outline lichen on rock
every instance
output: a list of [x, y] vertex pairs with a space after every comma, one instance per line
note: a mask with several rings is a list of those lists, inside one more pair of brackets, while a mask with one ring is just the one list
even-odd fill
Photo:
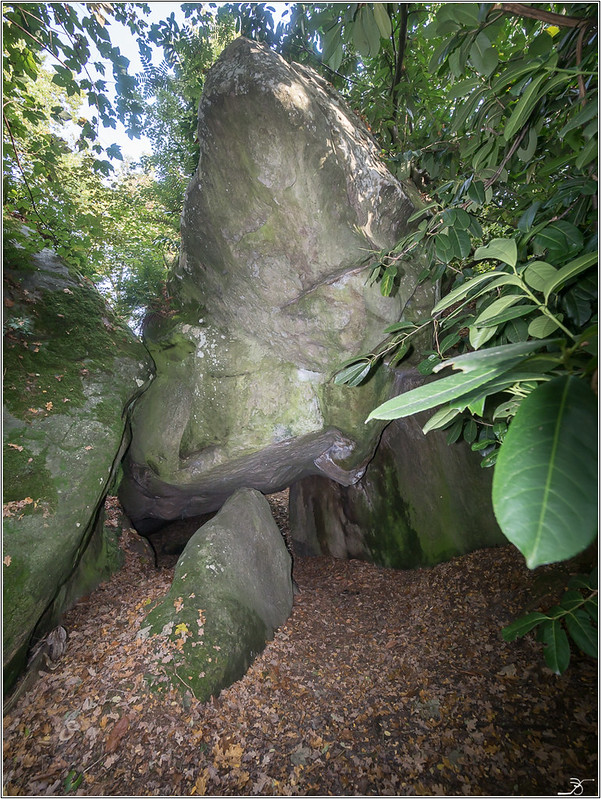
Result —
[[207, 75], [199, 112], [200, 157], [197, 172], [188, 189], [182, 219], [182, 253], [171, 282], [179, 310], [169, 318], [147, 326], [145, 340], [157, 364], [157, 379], [134, 411], [132, 447], [127, 459], [121, 497], [129, 514], [141, 530], [148, 523], [216, 510], [237, 487], [250, 485], [269, 494], [308, 474], [325, 474], [345, 484], [358, 479], [372, 454], [383, 425], [364, 426], [365, 413], [389, 396], [392, 378], [384, 370], [351, 393], [331, 382], [342, 361], [377, 346], [386, 326], [403, 318], [419, 320], [428, 314], [434, 300], [431, 290], [419, 284], [420, 257], [406, 262], [398, 294], [383, 298], [377, 286], [367, 285], [368, 265], [375, 251], [395, 246], [415, 208], [410, 191], [389, 173], [379, 157], [378, 147], [359, 118], [314, 70], [289, 63], [263, 45], [240, 38], [228, 46]]
[[182, 692], [190, 690], [199, 701], [204, 701], [244, 675], [250, 664], [279, 626], [285, 622], [292, 608], [293, 595], [290, 557], [283, 538], [272, 516], [268, 502], [260, 493], [251, 489], [240, 489], [225, 504], [218, 514], [200, 528], [188, 542], [177, 564], [172, 585], [165, 599], [149, 613], [139, 636], [148, 642], [151, 653], [148, 678], [151, 685], [159, 688], [166, 680]]
[[5, 690], [9, 690], [24, 664], [33, 633], [37, 637], [56, 625], [64, 608], [98, 584], [118, 563], [117, 548], [103, 528], [103, 500], [126, 447], [126, 408], [152, 377], [152, 363], [144, 347], [115, 316], [95, 288], [47, 249], [26, 260], [11, 251], [10, 241], [5, 252], [4, 383], [4, 636]]

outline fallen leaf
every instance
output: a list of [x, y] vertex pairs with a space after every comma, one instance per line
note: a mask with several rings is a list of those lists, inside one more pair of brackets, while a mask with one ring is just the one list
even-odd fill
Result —
[[23, 446], [12, 444], [14, 443], [8, 443], [7, 446], [15, 449], [19, 451], [19, 452], [23, 451]]
[[201, 796], [205, 796], [206, 792], [209, 775], [208, 770], [205, 768], [202, 772], [197, 778], [194, 786], [193, 791], [196, 795]]
[[45, 404], [46, 410], [51, 411], [53, 407], [53, 403], [50, 401]]
[[107, 740], [105, 748], [105, 753], [110, 754], [116, 751], [119, 746], [121, 740], [129, 728], [129, 716], [123, 716], [115, 725], [112, 729]]
[[12, 559], [10, 555], [6, 555], [3, 560], [4, 565], [8, 567], [11, 563]]

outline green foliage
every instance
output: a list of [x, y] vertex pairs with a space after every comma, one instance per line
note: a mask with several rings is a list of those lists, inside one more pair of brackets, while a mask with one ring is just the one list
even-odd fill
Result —
[[492, 498], [495, 514], [506, 535], [524, 554], [529, 568], [558, 560], [568, 559], [586, 548], [595, 539], [597, 532], [597, 504], [590, 499], [596, 497], [597, 485], [596, 467], [597, 461], [597, 405], [594, 394], [584, 382], [572, 376], [564, 376], [540, 385], [521, 402], [500, 450], [494, 474]]
[[[46, 58], [50, 57], [53, 84], [63, 89], [67, 97], [85, 97], [92, 112], [91, 120], [82, 116], [73, 120], [79, 131], [76, 145], [79, 150], [92, 149], [94, 153], [93, 168], [102, 172], [113, 167], [99, 157], [106, 151], [98, 141], [99, 126], [114, 128], [118, 120], [124, 123], [132, 136], [140, 135], [140, 116], [142, 109], [135, 91], [135, 82], [127, 73], [129, 62], [111, 42], [106, 27], [107, 15], [113, 15], [115, 19], [128, 25], [133, 32], [141, 33], [145, 24], [136, 17], [132, 2], [113, 6], [106, 3], [89, 3], [84, 14], [73, 4], [45, 3], [4, 3], [3, 8], [3, 92], [8, 101], [4, 106], [4, 126], [10, 137], [23, 137], [27, 132], [27, 123], [35, 126], [46, 118], [47, 111], [29, 91], [29, 81], [36, 81]], [[112, 101], [107, 92], [107, 83], [104, 79], [93, 80], [88, 69], [92, 58], [91, 44], [95, 47], [101, 57], [110, 63], [117, 88], [117, 99]], [[54, 118], [65, 120], [71, 117], [68, 109], [55, 104], [50, 110]], [[93, 62], [100, 74], [105, 74], [105, 62]], [[60, 148], [50, 148], [51, 154], [60, 153]], [[149, 10], [144, 4], [136, 4], [139, 9]], [[117, 154], [116, 145], [112, 145], [112, 153]]]
[[[109, 159], [123, 160], [118, 146], [113, 143], [104, 149], [97, 139], [101, 125], [115, 127], [117, 120], [127, 123], [130, 135], [139, 134], [144, 107], [134, 79], [125, 73], [128, 63], [110, 43], [103, 14], [112, 13], [116, 20], [127, 23], [134, 33], [142, 34], [145, 22], [136, 18], [137, 10], [127, 3], [112, 10], [103, 4], [90, 4], [88, 16], [57, 4], [45, 4], [39, 15], [34, 4], [4, 6], [4, 28], [8, 54], [4, 70], [5, 111], [4, 184], [3, 211], [6, 254], [14, 261], [50, 245], [60, 257], [92, 279], [110, 300], [117, 311], [134, 326], [139, 324], [148, 304], [160, 302], [168, 266], [178, 252], [178, 230], [157, 195], [152, 178], [135, 171], [130, 165], [124, 165], [110, 183], [107, 178], [115, 170]], [[109, 96], [105, 80], [91, 83], [87, 72], [91, 45], [95, 45], [104, 60], [93, 62], [97, 72], [105, 72], [105, 60], [112, 65], [117, 94]], [[80, 45], [76, 57], [68, 50], [75, 36]], [[92, 115], [83, 109], [86, 99]], [[19, 55], [27, 52], [25, 61]]]
[[[184, 194], [198, 163], [197, 112], [206, 74], [223, 49], [235, 37], [233, 17], [224, 10], [216, 14], [201, 4], [184, 4], [182, 8], [191, 22], [181, 27], [172, 14], [167, 20], [151, 25], [141, 53], [144, 70], [138, 79], [145, 100], [144, 119], [145, 135], [150, 139], [153, 151], [151, 156], [143, 159], [144, 170], [153, 178], [153, 190], [157, 199], [162, 205], [174, 232], [178, 232]], [[150, 43], [160, 47], [164, 57], [159, 67], [152, 65]]]
[[[429, 270], [422, 278], [442, 281], [442, 297], [431, 318], [435, 347], [417, 368], [427, 376], [452, 365], [460, 371], [397, 397], [374, 410], [369, 419], [389, 419], [439, 407], [424, 429], [446, 428], [450, 442], [462, 437], [485, 456], [481, 465], [490, 467], [501, 457], [495, 508], [502, 531], [526, 554], [530, 566], [565, 558], [581, 550], [594, 538], [595, 490], [587, 476], [595, 473], [595, 447], [575, 448], [573, 442], [574, 419], [583, 414], [594, 435], [591, 383], [596, 372], [596, 249], [594, 186], [596, 179], [596, 29], [593, 6], [561, 4], [561, 15], [540, 4], [522, 20], [504, 7], [481, 4], [443, 4], [427, 21], [418, 43], [429, 53], [429, 78], [452, 109], [450, 123], [437, 145], [443, 166], [432, 177], [440, 178], [428, 190], [427, 204], [413, 216], [417, 227], [391, 251], [377, 254], [370, 279], [379, 281], [383, 295], [390, 294], [404, 258], [419, 246], [429, 254]], [[336, 376], [336, 382], [357, 383], [386, 358], [393, 365], [409, 354], [413, 329], [399, 325], [377, 353], [359, 357]], [[563, 482], [557, 508], [548, 499], [560, 490], [558, 475], [570, 471], [583, 490], [579, 507], [587, 520], [580, 537], [573, 534], [573, 502]], [[346, 29], [375, 24], [375, 11], [337, 20]], [[357, 48], [365, 59], [378, 52], [367, 34]], [[424, 148], [411, 154], [419, 170], [431, 165]], [[529, 407], [537, 415], [546, 401], [545, 425], [535, 425]], [[550, 429], [554, 468], [549, 468], [545, 437]], [[405, 63], [414, 55], [407, 33]], [[519, 446], [529, 424], [530, 447]], [[402, 20], [391, 19], [391, 25], [399, 32]], [[340, 35], [336, 47], [344, 47], [344, 34]], [[470, 354], [448, 358], [451, 351]], [[534, 483], [526, 493], [525, 480]]]
[[597, 569], [595, 568], [589, 576], [579, 575], [571, 579], [559, 603], [545, 613], [537, 611], [526, 615], [513, 622], [502, 630], [503, 638], [507, 641], [512, 641], [537, 628], [537, 638], [545, 645], [544, 656], [547, 666], [557, 674], [563, 673], [569, 665], [571, 655], [569, 637], [583, 653], [596, 658], [598, 654], [598, 596]]

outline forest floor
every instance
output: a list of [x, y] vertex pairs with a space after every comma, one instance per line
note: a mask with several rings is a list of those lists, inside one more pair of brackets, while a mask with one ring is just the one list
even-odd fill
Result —
[[[256, 659], [245, 677], [205, 705], [176, 693], [149, 693], [144, 682], [145, 662], [137, 634], [150, 607], [165, 595], [174, 572], [169, 568], [154, 568], [128, 550], [124, 568], [71, 610], [63, 620], [69, 636], [67, 653], [4, 716], [4, 795], [184, 796], [189, 795], [554, 795], [576, 791], [576, 795], [597, 795], [597, 664], [574, 651], [570, 667], [562, 677], [552, 674], [543, 664], [541, 646], [530, 635], [510, 645], [502, 640], [500, 628], [524, 611], [551, 605], [561, 591], [558, 570], [547, 567], [529, 573], [519, 552], [511, 546], [478, 551], [432, 568], [398, 572], [361, 562], [319, 558], [295, 559], [294, 576], [300, 588], [290, 618]], [[284, 499], [277, 494], [271, 501], [282, 529], [287, 525]]]

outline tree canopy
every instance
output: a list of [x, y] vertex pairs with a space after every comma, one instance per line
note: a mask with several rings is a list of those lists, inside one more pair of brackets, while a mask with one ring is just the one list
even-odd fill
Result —
[[[240, 34], [263, 41], [288, 59], [304, 62], [321, 72], [363, 118], [381, 146], [382, 156], [397, 177], [414, 181], [423, 199], [411, 232], [390, 251], [374, 253], [368, 281], [378, 282], [383, 295], [393, 295], [403, 277], [403, 258], [415, 248], [425, 249], [429, 262], [420, 279], [438, 284], [441, 298], [424, 326], [432, 331], [432, 349], [416, 364], [422, 374], [442, 376], [373, 410], [370, 418], [388, 419], [436, 408], [424, 430], [445, 429], [450, 444], [462, 438], [483, 455], [482, 466], [496, 466], [492, 501], [504, 534], [521, 549], [531, 567], [571, 556], [596, 537], [596, 492], [597, 184], [598, 34], [597, 5], [592, 3], [288, 3], [274, 7], [264, 3], [182, 3], [185, 24], [172, 15], [150, 25], [146, 3], [4, 3], [3, 7], [4, 51], [4, 219], [7, 247], [39, 248], [47, 239], [63, 257], [96, 281], [125, 317], [138, 324], [146, 308], [164, 303], [168, 265], [177, 257], [179, 220], [185, 189], [197, 163], [196, 114], [205, 74], [226, 44]], [[402, 322], [384, 332], [381, 348], [345, 364], [334, 380], [354, 386], [370, 378], [373, 370], [411, 358], [415, 326]], [[132, 138], [145, 131], [154, 151], [139, 164], [114, 167], [122, 157], [118, 144], [102, 145], [101, 136], [121, 122]], [[111, 23], [125, 24], [137, 38], [143, 70], [132, 75], [127, 58], [111, 43]], [[163, 56], [158, 67], [151, 57], [158, 48]]]

